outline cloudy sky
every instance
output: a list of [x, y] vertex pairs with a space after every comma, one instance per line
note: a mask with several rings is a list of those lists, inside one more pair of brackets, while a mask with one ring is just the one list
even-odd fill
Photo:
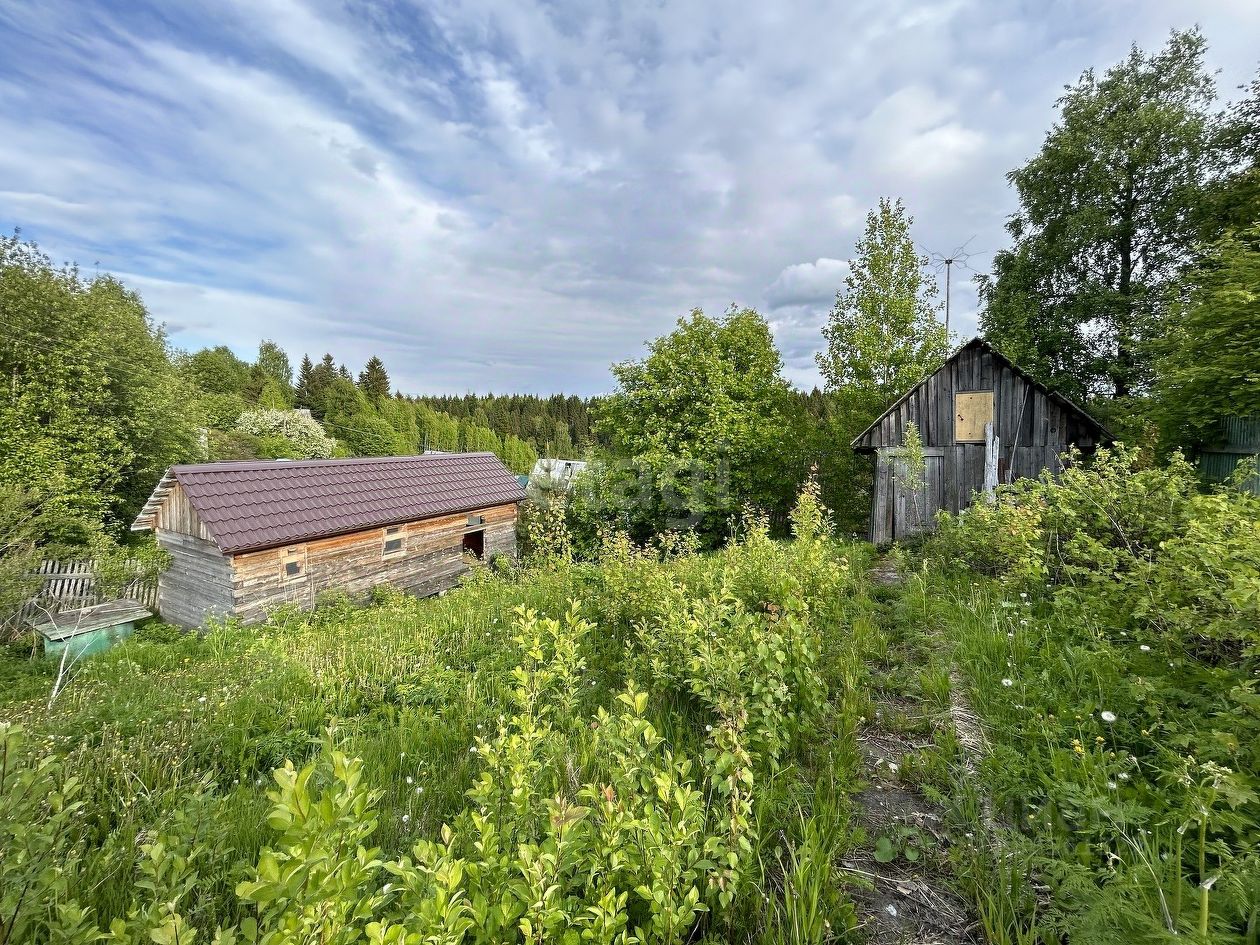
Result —
[[[274, 338], [295, 357], [330, 351], [356, 369], [372, 352], [383, 356], [397, 386], [409, 392], [515, 391], [596, 393], [609, 388], [608, 363], [633, 356], [691, 307], [755, 306], [771, 319], [792, 380], [812, 385], [819, 331], [868, 208], [883, 194], [905, 198], [924, 249], [943, 252], [967, 242], [972, 270], [984, 271], [1014, 202], [1002, 174], [1030, 156], [1053, 117], [1053, 99], [1086, 66], [1114, 63], [1133, 41], [1154, 49], [1173, 27], [1202, 25], [1226, 96], [1260, 65], [1260, 4], [1252, 0], [978, 0], [725, 3], [498, 0], [210, 0], [204, 3], [0, 0], [0, 229], [18, 227], [58, 259], [115, 272], [138, 290], [180, 348], [224, 343], [249, 356], [262, 336]], [[955, 272], [955, 326], [968, 335], [975, 325], [971, 271]]]

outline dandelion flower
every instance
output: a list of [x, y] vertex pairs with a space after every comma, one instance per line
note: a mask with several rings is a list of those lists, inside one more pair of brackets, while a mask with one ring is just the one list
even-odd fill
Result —
[[1099, 714], [1102, 721], [1109, 724], [1114, 723], [1117, 719], [1116, 714], [1110, 711], [1103, 711]]
[[1142, 652], [1151, 652], [1151, 647], [1146, 644], [1141, 644], [1139, 648]]
[[1009, 678], [1003, 678], [1001, 681], [1001, 686], [1009, 688], [1013, 686], [1013, 680]]

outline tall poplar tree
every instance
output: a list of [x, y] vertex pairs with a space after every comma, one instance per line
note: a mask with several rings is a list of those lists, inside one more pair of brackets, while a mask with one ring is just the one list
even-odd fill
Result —
[[868, 515], [872, 474], [868, 458], [855, 455], [847, 444], [897, 398], [937, 368], [948, 354], [949, 340], [939, 317], [936, 282], [915, 248], [911, 232], [913, 221], [900, 200], [884, 199], [868, 214], [864, 236], [857, 242], [844, 288], [839, 291], [823, 332], [827, 347], [816, 356], [830, 402], [828, 444], [821, 475], [826, 501], [835, 509], [839, 524], [861, 531]]

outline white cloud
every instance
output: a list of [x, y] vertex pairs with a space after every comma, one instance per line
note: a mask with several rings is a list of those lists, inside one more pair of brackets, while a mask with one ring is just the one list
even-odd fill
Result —
[[[343, 6], [330, 0], [231, 0], [204, 14], [197, 6], [20, 1], [0, 7], [0, 181], [0, 226], [20, 225], [61, 257], [124, 272], [187, 344], [226, 341], [245, 354], [271, 334], [297, 356], [329, 350], [353, 366], [379, 353], [399, 383], [412, 390], [603, 390], [608, 362], [632, 356], [692, 306], [757, 305], [769, 311], [792, 378], [811, 384], [819, 324], [840, 284], [866, 211], [883, 195], [905, 197], [924, 248], [948, 250], [971, 237], [975, 270], [1005, 241], [1001, 225], [1014, 204], [1002, 174], [1035, 151], [1060, 88], [1087, 66], [1114, 62], [1134, 39], [1153, 47], [1183, 15], [1171, 0], [1153, 10], [1129, 0], [1101, 7], [1078, 0], [1016, 12], [992, 0], [882, 3], [843, 7], [792, 2], [751, 7], [734, 16], [699, 0], [636, 9], [608, 2], [457, 0]], [[1256, 18], [1240, 0], [1220, 0], [1197, 9], [1210, 38], [1226, 49], [1226, 88], [1255, 71], [1254, 53], [1235, 34]], [[966, 333], [974, 326], [974, 290], [955, 278], [954, 321]]]
[[828, 303], [843, 286], [844, 279], [849, 273], [848, 261], [823, 257], [812, 262], [795, 264], [784, 268], [775, 280], [764, 292], [764, 297], [772, 309], [784, 307]]

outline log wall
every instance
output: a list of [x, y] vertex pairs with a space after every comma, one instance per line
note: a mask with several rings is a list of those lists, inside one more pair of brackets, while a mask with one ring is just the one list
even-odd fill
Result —
[[163, 620], [188, 628], [199, 628], [211, 619], [229, 616], [234, 610], [233, 576], [230, 559], [221, 553], [212, 541], [158, 527], [156, 531], [157, 542], [171, 554], [171, 564], [160, 576], [158, 582], [158, 610]]
[[[517, 506], [509, 504], [487, 509], [402, 524], [400, 533], [389, 534], [389, 538], [403, 537], [402, 553], [385, 553], [386, 529], [379, 528], [260, 551], [239, 553], [231, 558], [234, 613], [247, 622], [261, 622], [272, 609], [286, 603], [309, 609], [324, 592], [336, 591], [355, 596], [365, 595], [376, 585], [390, 584], [423, 597], [453, 587], [468, 569], [461, 550], [465, 533], [485, 530], [485, 558], [500, 554], [515, 557]], [[302, 567], [298, 575], [289, 577], [284, 566], [292, 559]], [[484, 525], [468, 526], [469, 515], [484, 515]]]

